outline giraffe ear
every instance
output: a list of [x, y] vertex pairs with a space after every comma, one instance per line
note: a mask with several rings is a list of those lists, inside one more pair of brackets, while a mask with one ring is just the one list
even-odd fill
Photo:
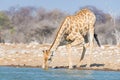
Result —
[[42, 50], [43, 53], [46, 53], [47, 50]]
[[42, 50], [43, 54], [44, 53], [48, 52], [48, 50]]

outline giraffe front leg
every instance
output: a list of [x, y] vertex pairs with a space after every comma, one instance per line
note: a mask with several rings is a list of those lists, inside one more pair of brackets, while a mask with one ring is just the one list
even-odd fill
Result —
[[[84, 40], [83, 36], [82, 35], [78, 35], [73, 42], [67, 45], [67, 47], [69, 55], [68, 59], [69, 61], [69, 68], [73, 68], [71, 57], [71, 51], [72, 53], [71, 48], [73, 46], [77, 46], [75, 45], [81, 44], [84, 46]], [[80, 66], [82, 59], [80, 59], [79, 64], [78, 62], [77, 67]], [[84, 49], [85, 50], [84, 48], [83, 53], [85, 53]], [[81, 56], [81, 58], [82, 58], [82, 57]], [[83, 44], [82, 44], [82, 43], [83, 43]]]
[[69, 44], [67, 45], [66, 46], [68, 53], [68, 57], [69, 69], [72, 69], [73, 68], [71, 56], [71, 45]]
[[84, 37], [81, 35], [80, 35], [77, 37], [76, 38], [71, 44], [71, 46], [75, 46], [79, 44], [82, 44], [83, 46], [82, 56], [81, 56], [80, 60], [76, 66], [76, 67], [80, 67], [81, 64], [84, 57], [86, 51], [84, 43]]

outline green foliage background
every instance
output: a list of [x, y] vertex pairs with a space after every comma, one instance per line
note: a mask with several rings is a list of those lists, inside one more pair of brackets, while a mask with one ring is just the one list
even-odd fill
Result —
[[[0, 41], [2, 42], [19, 43], [29, 43], [33, 41], [35, 41], [42, 44], [43, 43], [52, 43], [52, 41], [53, 41], [58, 28], [63, 20], [66, 16], [71, 15], [71, 14], [55, 9], [56, 10], [47, 11], [46, 9], [39, 7], [41, 8], [29, 7], [22, 7], [18, 8], [12, 7], [9, 10], [5, 11], [0, 11]], [[98, 37], [100, 41], [101, 44], [105, 44], [118, 45], [120, 44], [120, 16], [115, 17], [111, 14], [109, 13], [105, 13], [101, 10], [100, 10], [93, 6], [86, 6], [81, 8], [86, 8], [86, 7], [92, 10], [95, 14], [97, 18], [97, 20], [95, 26], [95, 31], [98, 35]]]

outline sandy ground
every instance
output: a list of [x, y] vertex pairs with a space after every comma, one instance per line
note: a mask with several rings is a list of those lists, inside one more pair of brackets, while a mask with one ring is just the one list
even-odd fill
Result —
[[[45, 45], [41, 45], [37, 43], [23, 44], [12, 44], [8, 43], [2, 44], [1, 42], [0, 47], [0, 66], [7, 66], [28, 67], [26, 66], [33, 67], [41, 67], [43, 63], [43, 55], [42, 50], [48, 49], [49, 47], [49, 45], [43, 44]], [[92, 54], [89, 53], [89, 47], [87, 48], [86, 53], [83, 60], [82, 61], [80, 67], [75, 69], [90, 69], [111, 70], [115, 70], [120, 71], [120, 46], [112, 46], [106, 45], [101, 48], [99, 47], [95, 47], [94, 45], [94, 49]], [[67, 67], [68, 65], [68, 54], [65, 46], [60, 46], [57, 51], [54, 54], [54, 58], [53, 56], [52, 62], [49, 63], [49, 66], [53, 68]], [[76, 66], [78, 64], [81, 57], [82, 49], [82, 47], [78, 46], [72, 48], [72, 61], [74, 66]], [[91, 67], [89, 68], [86, 67], [86, 66], [89, 62], [91, 63]], [[90, 59], [91, 57], [91, 61]]]

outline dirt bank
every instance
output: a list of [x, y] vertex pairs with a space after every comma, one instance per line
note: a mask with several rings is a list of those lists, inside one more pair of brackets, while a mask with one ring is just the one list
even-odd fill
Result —
[[[41, 45], [37, 43], [25, 44], [12, 44], [6, 43], [4, 44], [0, 44], [0, 65], [3, 66], [9, 65], [10, 66], [26, 66], [37, 67], [41, 67], [43, 62], [43, 55], [42, 50], [46, 49], [50, 46], [48, 45]], [[94, 47], [93, 53], [91, 54], [89, 54], [89, 48], [87, 48], [86, 53], [82, 62], [80, 66], [82, 67], [76, 69], [87, 69], [86, 66], [87, 65], [89, 61], [91, 62], [91, 67], [89, 69], [93, 69], [108, 70], [120, 70], [120, 46], [113, 46], [105, 45], [107, 46], [103, 46], [103, 48], [98, 47]], [[60, 46], [62, 47], [59, 47], [54, 56], [52, 61], [49, 65], [54, 68], [60, 67], [64, 67], [68, 66], [68, 55], [66, 51], [66, 47], [64, 46]], [[78, 63], [81, 57], [82, 47], [77, 46], [72, 48], [72, 57], [73, 65], [79, 64]], [[92, 60], [89, 60], [90, 56], [92, 59]]]

